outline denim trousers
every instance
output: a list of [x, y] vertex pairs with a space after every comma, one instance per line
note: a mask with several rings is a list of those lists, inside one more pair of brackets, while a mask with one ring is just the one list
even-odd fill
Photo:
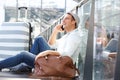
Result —
[[32, 46], [30, 50], [30, 52], [26, 51], [23, 51], [16, 55], [8, 58], [1, 61], [0, 62], [0, 69], [12, 67], [17, 65], [21, 63], [25, 63], [31, 67], [34, 68], [34, 63], [36, 55], [43, 51], [48, 50], [50, 50], [50, 48], [46, 41], [43, 37], [39, 36], [37, 37], [36, 37]]

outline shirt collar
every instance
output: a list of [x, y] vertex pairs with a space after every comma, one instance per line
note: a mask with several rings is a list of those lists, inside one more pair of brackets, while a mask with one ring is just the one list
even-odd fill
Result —
[[67, 33], [67, 34], [71, 34], [70, 33], [78, 31], [78, 28], [75, 29]]

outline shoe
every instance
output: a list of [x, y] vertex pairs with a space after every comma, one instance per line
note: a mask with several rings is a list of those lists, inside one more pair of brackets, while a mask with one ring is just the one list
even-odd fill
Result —
[[32, 68], [29, 66], [25, 64], [20, 64], [14, 67], [10, 68], [10, 72], [21, 74], [24, 73], [31, 73], [32, 72]]

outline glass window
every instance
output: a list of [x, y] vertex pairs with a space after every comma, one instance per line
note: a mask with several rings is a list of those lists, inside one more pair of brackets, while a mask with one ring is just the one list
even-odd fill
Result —
[[[95, 5], [95, 16], [94, 14], [95, 18], [94, 22], [95, 24], [95, 37], [96, 42], [95, 47], [96, 45], [94, 55], [95, 55], [94, 60], [94, 79], [97, 80], [104, 80], [106, 79], [111, 80], [109, 79], [113, 80], [114, 75], [114, 71], [115, 67], [116, 57], [113, 55], [115, 55], [117, 50], [118, 36], [119, 32], [118, 34], [118, 27], [120, 27], [120, 0], [96, 0]], [[114, 56], [111, 56], [112, 55]]]

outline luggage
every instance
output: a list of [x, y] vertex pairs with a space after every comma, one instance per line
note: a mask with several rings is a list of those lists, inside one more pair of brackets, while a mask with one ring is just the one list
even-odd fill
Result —
[[1, 26], [0, 27], [0, 60], [4, 59], [11, 56], [15, 55], [24, 50], [27, 51], [29, 51], [30, 46], [31, 44], [30, 45], [31, 39], [31, 32], [30, 30], [31, 28], [29, 24], [24, 22], [3, 22]]
[[62, 56], [48, 55], [49, 56], [42, 57], [38, 57], [35, 62], [35, 67], [34, 71], [30, 77], [35, 78], [40, 78], [38, 79], [44, 78], [48, 78], [54, 80], [52, 79], [57, 80], [71, 80], [76, 77], [76, 74], [79, 74], [78, 70], [73, 63], [72, 59], [70, 57], [66, 56]]

